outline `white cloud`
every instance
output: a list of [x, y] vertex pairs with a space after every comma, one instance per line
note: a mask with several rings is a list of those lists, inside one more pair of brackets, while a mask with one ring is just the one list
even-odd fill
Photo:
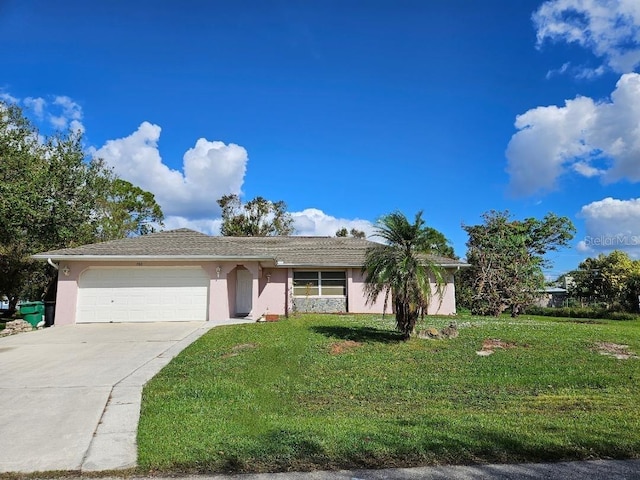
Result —
[[103, 147], [94, 152], [94, 156], [104, 159], [120, 177], [155, 194], [157, 201], [167, 217], [181, 217], [189, 219], [211, 218], [220, 215], [220, 208], [215, 201], [223, 195], [240, 192], [244, 177], [248, 158], [246, 150], [242, 147], [234, 144], [227, 145], [222, 142], [199, 139], [194, 146], [185, 153], [183, 159], [183, 172], [169, 168], [162, 160], [158, 147], [161, 128], [148, 122], [143, 122], [137, 131], [126, 137], [107, 141]]
[[[295, 230], [293, 235], [304, 236], [334, 236], [338, 230], [344, 227], [350, 230], [353, 228], [364, 231], [368, 238], [374, 233], [374, 227], [372, 223], [366, 220], [356, 219], [342, 219], [326, 214], [321, 210], [313, 208], [309, 208], [299, 212], [290, 212], [294, 221], [293, 225]], [[210, 235], [219, 235], [222, 222], [221, 218], [201, 218], [195, 219], [183, 216], [170, 215], [165, 218], [164, 225], [167, 230], [182, 228], [189, 228]], [[370, 238], [370, 240], [376, 241], [375, 237]]]
[[[108, 140], [100, 149], [88, 148], [89, 152], [95, 157], [102, 158], [118, 176], [154, 194], [165, 215], [164, 229], [189, 228], [211, 235], [219, 234], [221, 224], [220, 209], [215, 200], [226, 194], [241, 194], [248, 158], [247, 151], [241, 146], [201, 138], [183, 155], [182, 170], [173, 169], [163, 162], [158, 146], [162, 128], [144, 121], [135, 132], [123, 138]], [[38, 121], [47, 123], [56, 129], [63, 130], [68, 129], [84, 132], [82, 107], [68, 96], [16, 98], [5, 92], [0, 92], [0, 100], [10, 103], [22, 104], [29, 109]], [[368, 235], [373, 234], [373, 225], [368, 220], [335, 218], [317, 209], [310, 208], [300, 212], [292, 212], [297, 235], [311, 235], [332, 236], [341, 228], [362, 230]]]
[[38, 122], [46, 122], [51, 127], [56, 130], [70, 130], [75, 133], [85, 133], [85, 128], [82, 122], [83, 116], [83, 112], [82, 107], [68, 96], [55, 96], [51, 102], [46, 99], [41, 97], [27, 97], [21, 100], [6, 93], [1, 93], [0, 100], [18, 105], [21, 103], [33, 114]]
[[321, 210], [313, 208], [309, 208], [299, 212], [292, 212], [292, 216], [294, 220], [295, 235], [308, 236], [320, 235], [321, 236], [335, 236], [336, 232], [344, 227], [350, 230], [354, 228], [358, 230], [364, 231], [367, 237], [374, 233], [374, 227], [372, 223], [366, 220], [337, 218], [326, 214]]
[[42, 120], [44, 117], [46, 102], [43, 98], [26, 97], [23, 102], [26, 107], [32, 110], [37, 119]]
[[578, 162], [572, 165], [573, 170], [582, 175], [588, 178], [602, 175], [604, 172], [603, 170], [596, 168], [590, 165], [586, 162]]
[[549, 191], [555, 188], [558, 177], [570, 171], [589, 177], [599, 175], [606, 184], [625, 179], [634, 182], [640, 181], [640, 74], [625, 74], [620, 78], [610, 100], [597, 102], [587, 97], [579, 97], [566, 101], [564, 107], [552, 106], [534, 108], [517, 117], [515, 125], [519, 131], [512, 136], [506, 151], [508, 162], [507, 170], [510, 176], [510, 190], [516, 195], [526, 196], [541, 191]]
[[167, 216], [164, 221], [164, 226], [166, 230], [171, 230], [181, 228], [187, 228], [201, 232], [210, 235], [219, 235], [222, 222], [221, 218], [207, 219], [191, 219], [180, 216]]
[[548, 79], [549, 79], [556, 75], [561, 75], [565, 73], [569, 70], [571, 66], [571, 62], [565, 62], [561, 67], [557, 69], [553, 69], [547, 72], [546, 77]]
[[0, 92], [0, 101], [2, 101], [6, 103], [14, 104], [18, 104], [19, 103], [19, 99], [5, 92]]
[[607, 70], [602, 66], [595, 68], [589, 68], [585, 67], [579, 68], [575, 70], [575, 74], [576, 78], [581, 79], [590, 80], [602, 76]]
[[596, 68], [592, 68], [583, 66], [573, 66], [571, 62], [567, 62], [558, 69], [549, 70], [546, 75], [546, 79], [550, 79], [554, 76], [559, 75], [568, 74], [577, 78], [578, 79], [591, 80], [600, 77], [608, 70], [602, 65]]
[[[640, 2], [636, 0], [549, 0], [542, 4], [532, 17], [537, 33], [537, 43], [539, 47], [547, 40], [574, 43], [589, 50], [602, 59], [609, 68], [618, 73], [633, 72], [640, 64]], [[602, 73], [597, 69], [590, 70], [592, 74]]]
[[71, 131], [84, 133], [85, 129], [81, 121], [83, 117], [83, 112], [81, 106], [70, 98], [66, 96], [57, 96], [53, 99], [51, 110], [55, 110], [58, 111], [58, 115], [56, 115], [50, 111], [48, 117], [50, 124], [55, 128], [61, 130], [66, 130], [68, 127]]
[[609, 251], [616, 249], [625, 250], [631, 254], [640, 252], [640, 198], [625, 200], [620, 200], [609, 197], [583, 206], [578, 216], [585, 220], [586, 234], [585, 238], [578, 243], [577, 250], [586, 253]]

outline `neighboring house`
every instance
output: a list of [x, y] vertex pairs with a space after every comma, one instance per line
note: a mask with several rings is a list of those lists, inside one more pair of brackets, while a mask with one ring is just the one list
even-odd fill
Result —
[[536, 305], [543, 307], [563, 307], [568, 297], [567, 289], [558, 287], [546, 287], [543, 289], [538, 291], [539, 295]]
[[[266, 314], [287, 315], [294, 312], [327, 312], [382, 313], [384, 302], [383, 298], [368, 306], [363, 293], [364, 277], [361, 270], [367, 248], [373, 243], [363, 239], [328, 237], [234, 237], [210, 236], [187, 229], [179, 229], [130, 238], [41, 253], [33, 258], [58, 262], [58, 283], [55, 321], [56, 325], [95, 322], [194, 321], [222, 321], [235, 317], [258, 319]], [[432, 257], [433, 261], [445, 267], [447, 283], [440, 298], [433, 298], [429, 314], [452, 314], [456, 312], [453, 273], [465, 263], [442, 257]]]

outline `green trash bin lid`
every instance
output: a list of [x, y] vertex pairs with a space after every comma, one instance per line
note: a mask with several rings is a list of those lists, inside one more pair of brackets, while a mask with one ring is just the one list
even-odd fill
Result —
[[34, 302], [27, 302], [21, 303], [20, 308], [20, 314], [34, 314], [38, 313], [40, 314], [44, 314], [44, 302], [38, 301]]

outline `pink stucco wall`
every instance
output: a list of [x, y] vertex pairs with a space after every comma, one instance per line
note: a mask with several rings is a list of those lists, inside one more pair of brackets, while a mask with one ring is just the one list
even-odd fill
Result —
[[285, 315], [287, 273], [286, 269], [261, 268], [257, 262], [229, 263], [212, 264], [213, 272], [219, 264], [221, 271], [219, 279], [214, 275], [210, 292], [210, 319], [216, 321], [228, 319], [236, 315], [235, 308], [237, 274], [238, 268], [244, 268], [253, 274], [253, 287], [252, 310], [248, 317], [257, 319], [266, 313]]
[[[360, 269], [354, 268], [348, 271], [347, 278], [348, 282], [349, 310], [352, 313], [382, 313], [384, 306], [384, 295], [380, 295], [373, 305], [367, 305], [363, 289], [364, 283], [364, 275]], [[446, 284], [441, 290], [443, 295], [440, 297], [436, 294], [437, 288], [436, 284], [432, 282], [432, 287], [433, 297], [428, 310], [428, 315], [451, 315], [456, 313], [455, 290], [453, 274], [448, 271], [445, 276]], [[391, 313], [392, 307], [390, 298], [387, 307], [387, 313]]]
[[434, 283], [431, 284], [433, 296], [427, 312], [428, 315], [452, 315], [456, 314], [455, 289], [453, 272], [446, 272], [445, 277], [446, 282], [441, 290], [442, 296], [437, 296], [437, 285]]
[[[291, 294], [293, 275], [293, 268], [263, 268], [256, 262], [144, 262], [144, 266], [200, 266], [210, 278], [208, 320], [213, 321], [223, 321], [235, 316], [235, 304], [237, 269], [247, 269], [253, 275], [252, 308], [248, 318], [256, 319], [265, 314], [287, 315], [291, 310]], [[108, 262], [62, 261], [59, 266], [61, 271], [65, 266], [69, 268], [69, 276], [59, 273], [55, 325], [73, 324], [76, 320], [76, 308], [78, 297], [78, 281], [83, 271], [92, 266], [133, 267], [141, 264], [137, 262]], [[382, 295], [374, 304], [367, 304], [363, 292], [364, 277], [359, 268], [349, 268], [347, 272], [347, 284], [348, 308], [350, 313], [382, 313], [384, 302]], [[455, 314], [455, 291], [452, 275], [448, 275], [448, 283], [444, 289], [441, 303], [435, 297], [429, 309], [429, 314]], [[391, 311], [391, 304], [386, 310]]]
[[[364, 276], [359, 268], [352, 268], [347, 270], [347, 277], [348, 305], [350, 313], [383, 313], [384, 303], [384, 295], [379, 295], [379, 298], [372, 304], [367, 304], [365, 295], [364, 294]], [[390, 311], [390, 304], [387, 310]]]
[[287, 313], [286, 309], [287, 299], [287, 269], [265, 269], [259, 282], [259, 298], [257, 307], [254, 307], [255, 313], [259, 316], [266, 314], [273, 314], [284, 315]]

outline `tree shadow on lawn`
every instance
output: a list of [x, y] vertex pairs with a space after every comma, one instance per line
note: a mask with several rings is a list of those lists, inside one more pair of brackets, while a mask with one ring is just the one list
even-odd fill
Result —
[[404, 339], [401, 333], [387, 330], [360, 326], [314, 326], [310, 328], [315, 332], [323, 335], [329, 338], [334, 338], [346, 340], [350, 340], [363, 343], [402, 343]]
[[547, 478], [549, 466], [529, 462], [553, 462], [591, 459], [591, 455], [607, 458], [629, 458], [629, 453], [605, 445], [540, 443], [528, 438], [521, 438], [507, 431], [495, 431], [490, 428], [471, 428], [463, 433], [447, 431], [446, 427], [435, 422], [415, 438], [415, 427], [424, 426], [422, 422], [396, 421], [392, 422], [414, 431], [414, 435], [408, 434], [405, 442], [378, 430], [353, 433], [356, 448], [347, 453], [329, 452], [323, 445], [323, 439], [317, 433], [284, 429], [274, 429], [259, 436], [252, 447], [241, 454], [225, 454], [222, 463], [222, 471], [233, 473], [243, 473], [353, 469], [369, 469], [415, 467], [429, 465], [451, 464], [464, 465], [518, 463], [517, 469], [518, 475], [508, 478]]
[[[316, 430], [312, 427], [272, 428], [244, 439], [241, 449], [222, 452], [215, 463], [199, 466], [198, 472], [258, 473], [263, 472], [395, 468], [450, 464], [465, 465], [517, 463], [522, 465], [514, 466], [508, 478], [579, 478], [579, 475], [568, 475], [578, 468], [589, 478], [608, 478], [605, 468], [602, 475], [586, 475], [594, 465], [575, 466], [567, 465], [567, 475], [552, 475], [545, 463], [600, 458], [618, 459], [635, 458], [637, 450], [637, 441], [620, 442], [607, 436], [608, 429], [595, 431], [593, 435], [567, 434], [562, 427], [531, 424], [529, 430], [518, 431], [507, 426], [479, 426], [472, 417], [462, 421], [468, 428], [452, 427], [452, 419], [436, 416], [430, 417], [398, 418], [386, 420], [387, 429], [384, 424], [372, 425], [370, 429], [355, 428], [353, 432], [343, 432], [338, 445], [333, 443], [331, 431]], [[548, 434], [539, 437], [535, 432], [542, 427]], [[491, 470], [491, 466], [482, 467]]]
[[567, 434], [561, 429], [557, 428], [557, 436], [541, 440], [531, 436], [519, 436], [516, 432], [498, 431], [488, 428], [479, 428], [475, 427], [468, 434], [471, 440], [476, 439], [477, 443], [481, 445], [475, 452], [475, 461], [470, 459], [469, 463], [514, 463], [545, 462], [558, 462], [590, 460], [601, 458], [610, 459], [627, 459], [632, 457], [634, 450], [633, 446], [616, 443], [615, 439], [606, 440], [594, 438], [581, 438], [572, 435], [567, 439], [562, 438]]
[[332, 468], [331, 461], [320, 441], [314, 434], [310, 432], [281, 429], [275, 429], [258, 436], [253, 443], [242, 455], [234, 454], [227, 454], [223, 460], [223, 471], [231, 473], [245, 473], [283, 471], [300, 470], [304, 471], [316, 469], [322, 467]]

